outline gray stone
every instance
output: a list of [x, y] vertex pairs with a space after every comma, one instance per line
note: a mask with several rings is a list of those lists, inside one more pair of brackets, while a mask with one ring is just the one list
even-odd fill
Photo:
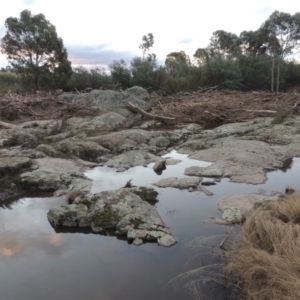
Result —
[[221, 199], [218, 203], [218, 208], [222, 211], [229, 207], [230, 208], [238, 209], [241, 213], [243, 215], [251, 209], [255, 204], [256, 203], [262, 203], [268, 201], [275, 201], [280, 199], [280, 194], [276, 194], [272, 196], [270, 196], [259, 194], [240, 194]]
[[172, 177], [170, 178], [162, 179], [155, 183], [153, 183], [153, 185], [164, 188], [169, 187], [177, 188], [182, 189], [189, 189], [190, 187], [195, 188], [197, 188], [202, 179], [197, 177], [185, 178], [178, 179], [177, 177]]
[[158, 172], [166, 169], [165, 164], [166, 166], [166, 161], [165, 159], [161, 159], [157, 161], [156, 161], [153, 167], [153, 170], [156, 172]]
[[138, 86], [134, 86], [130, 88], [125, 91], [126, 94], [129, 94], [140, 99], [144, 99], [149, 95], [147, 91], [143, 88]]
[[142, 150], [131, 150], [117, 156], [110, 160], [105, 163], [105, 165], [109, 167], [120, 168], [127, 168], [140, 165], [140, 166], [144, 166], [147, 162], [148, 163], [152, 162], [158, 159], [159, 157], [152, 154], [146, 151]]
[[143, 244], [143, 240], [138, 238], [135, 238], [133, 242], [134, 245], [138, 246], [142, 244]]
[[22, 182], [27, 185], [29, 189], [40, 191], [70, 190], [74, 189], [89, 192], [91, 188], [92, 184], [91, 180], [90, 180], [83, 175], [82, 169], [82, 165], [69, 160], [57, 158], [45, 158], [41, 159], [31, 160], [38, 168], [34, 171], [28, 172], [21, 174]]
[[166, 161], [166, 165], [175, 165], [183, 161], [179, 159], [167, 159]]
[[171, 235], [167, 234], [164, 235], [157, 240], [159, 245], [166, 247], [170, 247], [177, 243], [177, 242]]
[[0, 157], [0, 175], [3, 175], [15, 172], [20, 172], [21, 169], [25, 167], [29, 167], [31, 165], [32, 161], [30, 158], [24, 157]]
[[94, 142], [90, 141], [79, 141], [65, 140], [57, 144], [56, 149], [64, 153], [69, 155], [73, 155], [85, 160], [87, 160], [96, 161], [99, 156], [105, 155], [110, 152], [109, 150], [101, 146]]

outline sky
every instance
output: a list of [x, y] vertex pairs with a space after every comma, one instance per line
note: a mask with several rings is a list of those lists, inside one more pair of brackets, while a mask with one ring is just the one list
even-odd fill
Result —
[[[297, 0], [261, 0], [257, 1], [225, 0], [204, 1], [198, 0], [186, 0], [182, 1], [160, 0], [143, 1], [135, 0], [78, 0], [74, 1], [68, 0], [8, 0], [0, 8], [0, 39], [6, 34], [5, 21], [8, 17], [19, 17], [22, 10], [27, 9], [34, 14], [42, 13], [56, 28], [58, 36], [62, 38], [73, 66], [79, 65], [100, 67], [109, 65], [115, 60], [124, 59], [128, 64], [133, 57], [142, 55], [139, 45], [141, 44], [143, 35], [150, 33], [154, 34], [154, 45], [150, 52], [156, 54], [159, 62], [163, 63], [168, 52], [185, 51], [191, 58], [197, 49], [208, 45], [213, 32], [217, 30], [223, 30], [237, 34], [245, 30], [255, 30], [276, 10], [293, 14], [300, 11], [300, 6]], [[0, 67], [4, 67], [8, 64], [5, 56], [0, 53]]]

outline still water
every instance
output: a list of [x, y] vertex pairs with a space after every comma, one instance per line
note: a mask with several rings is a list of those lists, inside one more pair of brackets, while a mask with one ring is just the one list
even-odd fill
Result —
[[[181, 286], [166, 285], [171, 279], [183, 272], [216, 262], [209, 247], [217, 246], [226, 234], [227, 227], [214, 224], [210, 216], [221, 217], [221, 212], [216, 209], [216, 203], [220, 199], [234, 194], [256, 192], [269, 194], [273, 191], [284, 192], [286, 185], [299, 188], [300, 158], [295, 158], [282, 169], [268, 173], [268, 179], [264, 184], [252, 185], [231, 183], [228, 179], [224, 179], [215, 186], [207, 187], [215, 194], [209, 197], [200, 192], [192, 192], [169, 188], [165, 189], [157, 188], [159, 201], [156, 206], [165, 223], [179, 242], [171, 248], [160, 247], [155, 243], [148, 243], [137, 247], [113, 236], [104, 236], [87, 232], [54, 230], [48, 222], [46, 215], [49, 208], [67, 203], [65, 197], [53, 197], [43, 194], [30, 195], [0, 203], [0, 280], [1, 300], [79, 299], [98, 300], [153, 300], [158, 299], [169, 300], [190, 299], [187, 293]], [[94, 180], [92, 193], [122, 187], [131, 178], [134, 185], [150, 185], [160, 179], [174, 176], [183, 177], [184, 169], [191, 165], [206, 166], [210, 163], [191, 160], [185, 156], [172, 151], [167, 157], [177, 158], [183, 161], [177, 165], [168, 166], [161, 176], [154, 173], [152, 169], [153, 164], [146, 167], [136, 167], [117, 174], [114, 169], [98, 168], [86, 171], [86, 176]], [[208, 284], [201, 289], [208, 300], [231, 299], [220, 287]], [[190, 250], [186, 247], [187, 243], [199, 236], [217, 236], [206, 248]]]

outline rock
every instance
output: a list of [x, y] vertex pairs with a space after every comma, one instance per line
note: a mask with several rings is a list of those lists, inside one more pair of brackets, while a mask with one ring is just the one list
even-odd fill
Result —
[[203, 167], [194, 166], [186, 168], [184, 174], [188, 176], [193, 176], [210, 177], [223, 177], [224, 175], [224, 170], [218, 169], [208, 169], [208, 167]]
[[231, 207], [223, 207], [223, 212], [222, 219], [230, 223], [240, 223], [242, 220], [242, 215], [239, 209]]
[[130, 88], [125, 91], [126, 94], [129, 94], [140, 99], [144, 99], [149, 95], [147, 91], [143, 88], [138, 86], [134, 86]]
[[[189, 157], [193, 159], [215, 162], [215, 164], [205, 168], [201, 168], [197, 167], [198, 176], [230, 177], [230, 180], [234, 182], [242, 182], [254, 184], [263, 183], [266, 179], [265, 170], [272, 170], [281, 166], [282, 161], [286, 157], [287, 153], [283, 146], [273, 146], [263, 142], [257, 141], [249, 141], [232, 138], [214, 140], [214, 148], [195, 152]], [[188, 172], [191, 170], [186, 170], [185, 174], [190, 174], [194, 176], [195, 172]]]
[[251, 209], [255, 204], [256, 203], [262, 203], [268, 201], [275, 201], [280, 199], [280, 194], [276, 194], [272, 196], [268, 196], [260, 194], [239, 194], [241, 195], [236, 195], [228, 197], [224, 199], [221, 199], [218, 203], [218, 207], [222, 212], [226, 208], [233, 208], [238, 209], [241, 213], [243, 215]]
[[52, 146], [50, 145], [41, 144], [37, 146], [36, 150], [43, 152], [47, 155], [51, 157], [57, 157], [59, 156], [59, 152]]
[[117, 156], [116, 156], [112, 159], [106, 162], [105, 165], [109, 167], [120, 168], [129, 168], [135, 166], [139, 166], [137, 165], [143, 166], [156, 160], [160, 158], [146, 151], [142, 150], [131, 150]]
[[90, 141], [73, 141], [68, 139], [61, 142], [57, 144], [56, 149], [60, 151], [69, 155], [74, 155], [82, 159], [90, 161], [97, 161], [97, 158], [110, 152], [109, 150], [101, 146], [94, 142]]
[[157, 240], [159, 245], [166, 247], [170, 247], [178, 242], [171, 236], [172, 235], [166, 234], [164, 235]]
[[170, 144], [170, 140], [165, 137], [161, 136], [157, 136], [159, 137], [155, 137], [151, 139], [149, 145], [154, 146], [160, 149], [166, 149]]
[[189, 187], [188, 190], [189, 192], [193, 192], [194, 190], [194, 188], [193, 187]]
[[143, 240], [138, 238], [135, 238], [133, 242], [134, 245], [138, 246], [142, 244], [143, 244]]
[[197, 191], [199, 191], [204, 192], [207, 196], [211, 196], [214, 194], [212, 192], [207, 189], [203, 186], [202, 185], [197, 187]]
[[127, 149], [123, 145], [128, 145], [132, 147], [132, 149], [140, 149], [144, 145], [148, 143], [150, 139], [149, 133], [143, 130], [137, 129], [128, 129], [130, 130], [125, 130], [104, 135], [94, 137], [87, 139], [94, 142], [95, 142], [108, 149], [114, 152], [121, 152]]
[[177, 188], [182, 189], [188, 189], [191, 187], [193, 188], [197, 188], [202, 179], [202, 178], [193, 177], [191, 178], [183, 178], [179, 179], [176, 177], [172, 177], [170, 178], [162, 179], [159, 181], [155, 183], [153, 183], [153, 185], [164, 188], [169, 187]]
[[[85, 197], [90, 204], [86, 205], [82, 203], [75, 204], [76, 199], [73, 204], [65, 206], [58, 206], [50, 209], [47, 215], [50, 223], [55, 227], [59, 226], [86, 227], [90, 227], [95, 232], [103, 230], [111, 230], [118, 234], [125, 235], [131, 240], [138, 238], [143, 239], [151, 239], [156, 240], [167, 235], [168, 230], [165, 231], [165, 226], [158, 214], [155, 207], [144, 201], [140, 197], [126, 189], [117, 189], [119, 190], [107, 191], [96, 194], [86, 194]], [[158, 230], [153, 230], [155, 225]], [[171, 240], [169, 237], [167, 240]]]
[[87, 94], [82, 94], [75, 96], [72, 100], [73, 103], [81, 104], [88, 107], [95, 109], [99, 109], [104, 112], [114, 112], [119, 113], [123, 115], [126, 105], [128, 101], [142, 109], [148, 112], [151, 108], [151, 106], [141, 99], [137, 98], [133, 96], [128, 93], [118, 92], [110, 90], [94, 90]]
[[135, 187], [126, 188], [126, 190], [131, 192], [139, 196], [142, 200], [147, 202], [153, 205], [154, 204], [158, 202], [157, 195], [158, 197], [158, 192], [153, 188], [149, 187], [137, 186], [139, 187], [133, 186]]
[[23, 184], [26, 184], [28, 189], [39, 191], [71, 190], [75, 189], [87, 192], [89, 192], [91, 188], [92, 184], [91, 180], [85, 177], [82, 171], [82, 165], [69, 160], [57, 158], [44, 158], [40, 159], [36, 159], [31, 161], [37, 166], [37, 169], [33, 171], [21, 174], [21, 177]]
[[153, 167], [153, 169], [156, 173], [161, 174], [164, 169], [165, 171], [166, 167], [166, 161], [165, 159], [161, 159], [161, 160], [156, 161]]
[[34, 149], [24, 149], [20, 146], [15, 146], [17, 147], [11, 147], [8, 149], [1, 149], [0, 152], [0, 157], [24, 157], [33, 159], [42, 158], [46, 157], [45, 153], [42, 152]]
[[125, 117], [117, 113], [113, 112], [109, 112], [102, 115], [94, 117], [82, 118], [78, 117], [74, 117], [67, 120], [67, 127], [70, 129], [77, 129], [89, 131], [101, 130], [114, 130], [121, 127], [124, 123], [125, 123], [126, 119]]
[[232, 223], [228, 221], [222, 219], [216, 218], [211, 218], [214, 220], [215, 224], [222, 225], [231, 225]]
[[18, 172], [20, 172], [22, 168], [30, 167], [32, 162], [33, 161], [29, 158], [25, 157], [0, 157], [0, 176], [7, 175], [11, 173]]
[[212, 185], [216, 185], [216, 182], [214, 181], [203, 181], [202, 180], [201, 185], [208, 186]]

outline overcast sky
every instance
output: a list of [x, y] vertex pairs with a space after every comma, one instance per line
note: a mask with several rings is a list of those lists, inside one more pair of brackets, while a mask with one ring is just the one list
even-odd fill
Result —
[[[293, 14], [300, 10], [300, 6], [297, 0], [261, 0], [257, 1], [219, 0], [212, 1], [190, 0], [179, 1], [163, 0], [142, 1], [134, 0], [79, 0], [75, 1], [67, 0], [8, 0], [0, 8], [0, 37], [4, 37], [6, 30], [4, 24], [7, 17], [19, 17], [22, 10], [27, 9], [34, 14], [43, 13], [47, 19], [56, 27], [58, 36], [62, 38], [69, 54], [69, 58], [73, 64], [98, 66], [107, 65], [115, 60], [124, 59], [127, 63], [136, 55], [142, 55], [139, 45], [142, 41], [142, 37], [150, 32], [154, 35], [154, 46], [150, 51], [156, 53], [159, 60], [163, 61], [168, 53], [183, 50], [192, 57], [198, 47], [206, 47], [213, 32], [217, 30], [223, 30], [238, 34], [245, 30], [256, 30], [269, 16], [273, 11], [277, 10]], [[6, 57], [0, 54], [0, 67], [7, 65]]]

